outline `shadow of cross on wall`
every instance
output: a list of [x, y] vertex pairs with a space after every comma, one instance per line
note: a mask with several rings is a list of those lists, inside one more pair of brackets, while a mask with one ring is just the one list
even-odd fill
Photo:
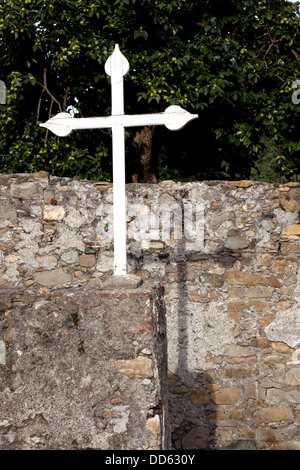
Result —
[[1, 80], [0, 81], [0, 104], [5, 104], [6, 102], [6, 89], [5, 82]]

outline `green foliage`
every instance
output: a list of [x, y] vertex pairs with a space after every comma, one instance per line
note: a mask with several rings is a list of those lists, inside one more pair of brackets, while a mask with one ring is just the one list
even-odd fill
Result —
[[[60, 111], [72, 109], [76, 117], [106, 115], [110, 113], [110, 86], [103, 65], [117, 43], [130, 62], [131, 70], [125, 81], [125, 108], [127, 113], [160, 112], [172, 104], [179, 104], [189, 111], [199, 113], [199, 118], [177, 134], [157, 128], [154, 156], [156, 160], [157, 176], [184, 180], [225, 178], [230, 179], [247, 178], [266, 153], [266, 141], [274, 148], [272, 174], [291, 179], [296, 179], [299, 171], [300, 141], [299, 135], [300, 107], [292, 102], [292, 83], [300, 78], [299, 67], [300, 22], [296, 4], [282, 0], [227, 0], [187, 1], [179, 0], [24, 0], [0, 0], [0, 79], [5, 81], [7, 90], [6, 104], [0, 106], [0, 172], [31, 172], [43, 169], [61, 176], [76, 175], [94, 180], [111, 180], [111, 136], [109, 132], [93, 131], [76, 131], [67, 138], [58, 138], [37, 125]], [[134, 153], [132, 131], [127, 131], [127, 167], [129, 174], [134, 164], [131, 157]]]
[[277, 148], [276, 144], [273, 139], [264, 137], [262, 140], [262, 146], [264, 149], [260, 154], [257, 159], [251, 171], [251, 179], [259, 181], [268, 182], [273, 182], [277, 180], [279, 175], [278, 161], [276, 157], [277, 157]]

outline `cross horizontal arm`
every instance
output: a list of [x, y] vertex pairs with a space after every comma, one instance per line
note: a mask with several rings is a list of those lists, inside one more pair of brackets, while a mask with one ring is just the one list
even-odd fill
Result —
[[47, 122], [39, 125], [50, 130], [55, 134], [62, 137], [70, 134], [72, 130], [87, 129], [112, 128], [117, 125], [120, 125], [126, 127], [131, 127], [159, 125], [164, 125], [171, 130], [178, 130], [185, 126], [191, 120], [198, 118], [198, 114], [192, 114], [184, 110], [178, 106], [171, 106], [162, 113], [152, 114], [128, 115], [113, 115], [105, 117], [77, 118], [73, 118], [67, 113], [60, 113], [47, 121]]

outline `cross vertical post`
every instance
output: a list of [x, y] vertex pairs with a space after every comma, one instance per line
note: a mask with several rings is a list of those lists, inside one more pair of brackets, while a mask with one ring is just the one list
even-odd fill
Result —
[[[113, 165], [113, 203], [114, 241], [114, 271], [115, 275], [126, 275], [127, 273], [126, 226], [126, 216], [127, 212], [126, 207], [125, 167], [125, 129], [123, 124], [112, 125], [112, 137]], [[111, 96], [112, 110], [111, 114], [114, 116], [124, 116], [124, 96], [123, 77], [129, 72], [129, 64], [127, 60], [120, 51], [118, 45], [116, 45], [113, 53], [105, 63], [105, 71], [111, 78]]]

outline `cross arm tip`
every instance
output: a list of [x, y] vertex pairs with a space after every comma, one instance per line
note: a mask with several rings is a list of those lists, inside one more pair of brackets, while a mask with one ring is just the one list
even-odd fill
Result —
[[178, 118], [174, 121], [166, 122], [165, 125], [169, 130], [179, 130], [183, 128], [186, 124], [192, 120], [196, 119], [200, 116], [197, 114], [192, 114], [177, 105], [171, 105], [165, 110], [165, 114], [168, 116], [174, 115]]
[[[71, 134], [72, 130], [66, 123], [66, 119], [68, 124], [69, 119], [73, 120], [72, 119], [72, 117], [66, 112], [62, 112], [51, 118], [47, 121], [44, 123], [40, 123], [39, 126], [43, 128], [45, 128], [49, 130], [56, 135], [60, 137], [65, 137]], [[62, 121], [64, 120], [65, 122]]]

